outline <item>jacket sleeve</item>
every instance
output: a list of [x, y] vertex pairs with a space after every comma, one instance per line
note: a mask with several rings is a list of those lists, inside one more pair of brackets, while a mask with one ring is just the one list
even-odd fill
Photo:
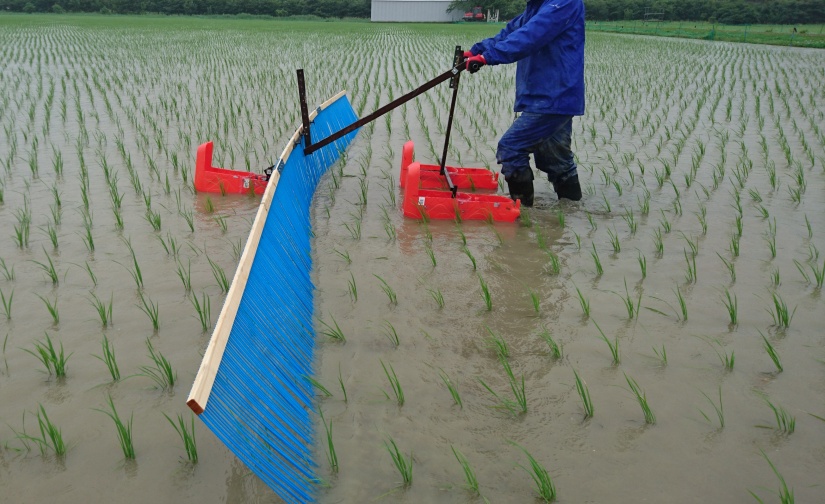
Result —
[[523, 14], [521, 14], [514, 18], [495, 36], [481, 41], [472, 46], [471, 51], [474, 55], [484, 54], [486, 50], [509, 36], [514, 31], [521, 27]]
[[492, 65], [513, 63], [530, 55], [539, 49], [547, 45], [575, 21], [582, 7], [582, 0], [546, 0], [539, 9], [537, 13], [519, 27], [498, 40], [492, 39], [485, 40], [484, 55], [488, 65]]

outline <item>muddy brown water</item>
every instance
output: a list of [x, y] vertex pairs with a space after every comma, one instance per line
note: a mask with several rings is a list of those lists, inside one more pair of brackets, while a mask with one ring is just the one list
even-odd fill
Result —
[[[753, 502], [749, 491], [773, 502], [780, 485], [763, 451], [801, 502], [825, 501], [825, 345], [821, 330], [822, 297], [814, 273], [823, 267], [825, 124], [825, 52], [595, 34], [588, 38], [588, 113], [574, 123], [575, 148], [586, 193], [581, 203], [557, 202], [547, 181], [537, 180], [537, 204], [519, 224], [416, 222], [401, 217], [397, 183], [401, 144], [411, 137], [419, 160], [432, 163], [441, 148], [449, 94], [440, 88], [364, 129], [348, 151], [337, 190], [330, 173], [322, 180], [313, 206], [316, 316], [337, 321], [348, 340], [343, 344], [317, 337], [315, 378], [334, 394], [317, 402], [332, 426], [341, 471], [330, 475], [320, 421], [317, 448], [318, 473], [330, 486], [319, 490], [319, 502], [532, 502], [536, 495], [518, 442], [548, 469], [562, 502]], [[352, 25], [343, 34], [320, 25], [164, 20], [153, 27], [124, 17], [105, 26], [67, 17], [3, 26], [2, 106], [0, 255], [13, 279], [0, 274], [0, 291], [13, 298], [10, 320], [0, 320], [0, 335], [5, 341], [0, 369], [0, 481], [4, 502], [278, 502], [277, 498], [203, 426], [196, 423], [200, 462], [187, 464], [181, 442], [163, 415], [190, 414], [183, 404], [210, 334], [203, 332], [190, 298], [209, 296], [213, 323], [224, 297], [209, 264], [209, 258], [231, 275], [257, 206], [250, 198], [195, 195], [189, 190], [195, 145], [216, 138], [216, 159], [229, 167], [258, 169], [276, 156], [295, 124], [292, 75], [297, 60], [313, 75], [309, 90], [316, 102], [344, 87], [363, 113], [440, 72], [443, 48], [475, 41], [477, 28]], [[494, 167], [494, 144], [512, 120], [512, 68], [489, 68], [464, 80], [450, 159], [457, 165]], [[37, 434], [35, 412], [41, 404], [64, 435], [69, 452], [61, 459], [20, 441], [20, 433]], [[482, 381], [502, 398], [512, 399], [510, 384], [489, 342], [491, 331], [506, 341], [513, 375], [526, 386], [527, 413], [504, 411]], [[148, 365], [146, 338], [171, 361], [179, 377], [171, 393], [158, 390], [139, 370]], [[52, 378], [29, 351], [48, 334], [70, 354], [66, 379]], [[109, 393], [122, 417], [134, 416], [136, 461], [124, 462], [111, 421], [102, 413]], [[403, 489], [384, 444], [390, 437], [413, 462], [413, 485]], [[113, 344], [124, 380], [113, 384], [99, 356], [104, 333]], [[128, 239], [143, 274], [143, 296], [159, 308], [159, 331], [142, 311]], [[464, 453], [476, 474], [483, 498], [468, 492], [451, 446]], [[103, 162], [117, 177], [125, 228], [117, 230]], [[336, 47], [353, 48], [339, 72], [314, 60]], [[637, 381], [657, 418], [648, 425], [624, 375]], [[587, 420], [575, 386], [574, 369], [589, 387], [595, 415]], [[773, 323], [774, 293], [794, 312], [787, 330]], [[90, 299], [112, 300], [114, 323], [104, 329]], [[780, 432], [768, 400], [796, 419], [794, 433]], [[31, 213], [29, 244], [20, 248], [14, 230], [28, 207]], [[406, 400], [398, 406], [381, 362], [396, 372]], [[382, 55], [381, 46], [396, 54], [430, 54], [409, 67]], [[731, 325], [723, 301], [726, 288], [737, 301], [738, 324]], [[89, 175], [89, 210], [82, 201], [80, 151]], [[546, 328], [564, 351], [556, 360], [540, 334]], [[596, 324], [611, 342], [618, 341], [620, 363], [615, 365]], [[737, 192], [742, 210], [738, 257], [730, 250], [737, 231]], [[777, 349], [783, 372], [769, 359], [761, 333]], [[176, 271], [191, 265], [192, 292], [186, 291]], [[145, 217], [147, 205], [161, 216], [161, 231], [155, 231]], [[440, 374], [454, 382], [464, 406], [456, 406]], [[54, 285], [42, 269], [49, 257], [60, 278]], [[57, 303], [60, 323], [54, 324], [43, 299]], [[54, 187], [61, 196], [60, 224], [54, 223]], [[84, 220], [92, 219], [93, 252], [85, 240]], [[487, 311], [479, 278], [489, 286], [492, 309]], [[56, 151], [63, 153], [62, 177], [52, 167]], [[689, 318], [683, 321], [676, 292], [685, 298]], [[628, 318], [625, 299], [638, 306], [638, 317]], [[359, 204], [362, 177], [368, 184], [366, 205]], [[710, 401], [718, 406], [721, 389], [724, 429]], [[398, 301], [392, 304], [378, 277], [393, 289]], [[732, 371], [723, 366], [724, 355], [736, 356]], [[135, 190], [127, 158], [142, 185]], [[584, 317], [578, 291], [591, 306]], [[553, 272], [550, 252], [558, 258], [561, 270]], [[735, 265], [735, 282], [722, 259]], [[46, 230], [56, 229], [56, 250]], [[51, 84], [55, 95], [47, 118]]]

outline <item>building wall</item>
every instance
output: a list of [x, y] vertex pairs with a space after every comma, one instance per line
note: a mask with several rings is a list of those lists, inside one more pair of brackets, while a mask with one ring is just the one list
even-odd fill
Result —
[[448, 22], [460, 20], [463, 14], [459, 9], [450, 13], [446, 12], [451, 2], [442, 0], [372, 0], [371, 9], [371, 20], [381, 22]]

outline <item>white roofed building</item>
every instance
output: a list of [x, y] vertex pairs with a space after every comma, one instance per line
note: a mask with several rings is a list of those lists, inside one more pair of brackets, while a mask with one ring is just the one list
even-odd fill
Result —
[[447, 13], [451, 0], [372, 0], [371, 7], [371, 21], [376, 22], [451, 22], [461, 20], [463, 13], [460, 8]]

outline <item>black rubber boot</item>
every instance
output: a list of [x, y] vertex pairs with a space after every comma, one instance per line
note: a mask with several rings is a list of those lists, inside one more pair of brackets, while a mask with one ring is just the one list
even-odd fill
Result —
[[553, 184], [556, 193], [559, 199], [568, 199], [573, 201], [577, 201], [581, 200], [582, 195], [578, 177], [579, 176], [575, 175], [570, 177], [562, 182]]
[[521, 205], [525, 207], [532, 207], [534, 198], [533, 175], [532, 170], [525, 170], [515, 174], [513, 174], [509, 177], [505, 177], [510, 195], [511, 199], [521, 201]]

